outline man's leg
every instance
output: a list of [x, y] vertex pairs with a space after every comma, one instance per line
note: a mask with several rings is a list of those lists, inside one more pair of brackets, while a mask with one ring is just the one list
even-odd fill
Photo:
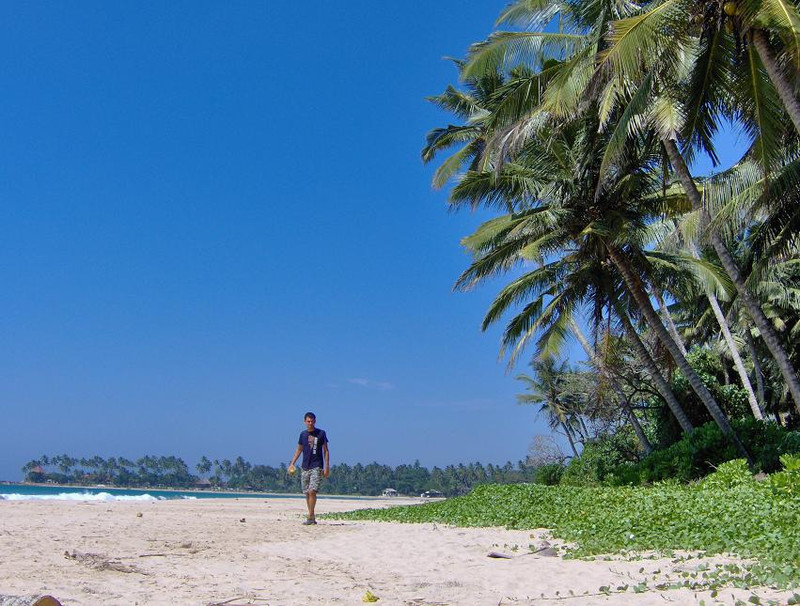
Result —
[[308, 517], [307, 522], [311, 524], [316, 524], [315, 517], [315, 508], [317, 500], [317, 493], [320, 486], [322, 475], [322, 469], [316, 468], [308, 471], [308, 483], [306, 492], [306, 500], [308, 511]]
[[317, 499], [317, 492], [313, 490], [309, 490], [306, 495], [306, 499], [308, 511], [308, 518], [314, 521], [315, 517], [315, 507]]

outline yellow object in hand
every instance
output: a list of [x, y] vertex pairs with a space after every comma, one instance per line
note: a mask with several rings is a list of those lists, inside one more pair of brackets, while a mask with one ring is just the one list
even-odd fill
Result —
[[294, 475], [296, 472], [296, 468], [294, 465], [290, 465], [288, 469], [289, 476], [290, 475]]

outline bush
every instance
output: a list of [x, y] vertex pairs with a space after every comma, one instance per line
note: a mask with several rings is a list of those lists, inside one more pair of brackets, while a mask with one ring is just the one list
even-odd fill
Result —
[[[695, 347], [686, 356], [688, 362], [724, 412], [731, 419], [748, 418], [751, 414], [744, 389], [737, 385], [724, 383], [722, 368], [724, 361], [712, 349], [704, 347]], [[676, 371], [670, 382], [671, 389], [694, 426], [699, 427], [713, 420], [709, 412], [691, 387], [688, 381], [680, 371]], [[655, 440], [659, 448], [667, 447], [681, 439], [683, 431], [668, 407], [661, 405], [655, 415]]]
[[800, 497], [800, 458], [787, 454], [781, 456], [780, 459], [784, 467], [784, 471], [778, 472], [772, 475], [769, 479], [771, 488], [774, 494], [786, 497]]
[[558, 485], [565, 471], [565, 467], [558, 463], [550, 463], [539, 466], [534, 473], [534, 483], [551, 486]]
[[800, 432], [796, 431], [789, 431], [784, 436], [780, 445], [780, 452], [790, 454], [800, 453]]
[[719, 466], [716, 471], [705, 478], [702, 483], [702, 488], [715, 491], [731, 489], [739, 486], [751, 484], [755, 481], [754, 477], [749, 468], [747, 462], [743, 459], [736, 459], [724, 463]]
[[580, 456], [571, 460], [565, 471], [560, 483], [564, 485], [577, 486], [588, 486], [601, 484], [617, 468], [637, 461], [642, 452], [641, 447], [632, 429], [627, 425], [620, 428], [615, 434], [602, 436], [586, 444]]
[[[619, 465], [601, 478], [607, 484], [617, 485], [646, 483], [674, 479], [683, 482], [698, 479], [710, 473], [727, 461], [735, 460], [739, 455], [732, 443], [724, 436], [716, 424], [712, 422], [697, 428], [691, 436], [685, 434], [681, 440], [667, 448], [656, 451], [637, 464]], [[800, 452], [800, 436], [795, 432], [789, 432], [775, 423], [759, 421], [750, 418], [732, 422], [734, 430], [754, 459], [756, 470], [768, 473], [781, 469], [780, 455]]]

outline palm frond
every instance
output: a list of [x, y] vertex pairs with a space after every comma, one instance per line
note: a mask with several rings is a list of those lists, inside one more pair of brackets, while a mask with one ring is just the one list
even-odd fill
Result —
[[496, 21], [496, 25], [510, 25], [532, 30], [544, 29], [558, 13], [569, 9], [567, 5], [549, 0], [517, 0], [505, 8]]
[[537, 356], [541, 358], [552, 357], [560, 355], [567, 341], [571, 337], [570, 323], [573, 313], [573, 305], [562, 305], [557, 306], [559, 307], [557, 315], [555, 319], [541, 334], [536, 344]]
[[467, 62], [462, 73], [462, 79], [478, 78], [483, 74], [495, 72], [506, 72], [522, 63], [534, 70], [540, 69], [547, 59], [570, 57], [587, 44], [586, 36], [575, 34], [566, 34], [534, 31], [530, 32], [521, 32], [501, 31], [491, 34], [487, 40], [472, 45], [469, 52]]
[[645, 113], [652, 92], [653, 78], [649, 73], [637, 88], [626, 105], [619, 119], [615, 122], [613, 130], [608, 138], [598, 172], [600, 181], [597, 188], [598, 193], [603, 190], [600, 186], [604, 181], [609, 168], [620, 156], [629, 137], [636, 132], [639, 123], [636, 118]]
[[666, 0], [654, 4], [650, 10], [635, 16], [613, 22], [607, 35], [608, 49], [599, 54], [599, 62], [612, 65], [615, 72], [634, 80], [639, 80], [645, 75], [645, 71], [652, 67], [653, 59], [675, 55], [666, 51], [686, 42], [686, 32], [681, 32], [670, 26], [680, 17], [683, 6], [682, 0]]
[[[722, 28], [715, 28], [708, 32], [704, 31], [700, 39], [697, 55], [687, 87], [686, 118], [682, 135], [684, 140], [688, 143], [688, 152], [696, 147], [707, 153], [715, 167], [720, 162], [714, 147], [714, 136], [719, 128], [717, 122], [731, 94], [728, 66], [734, 63], [734, 50], [731, 37], [724, 32]], [[686, 158], [690, 163], [694, 154], [687, 152]]]
[[745, 49], [748, 57], [743, 69], [737, 71], [734, 82], [734, 94], [739, 111], [739, 118], [745, 131], [752, 141], [752, 146], [748, 154], [759, 162], [765, 170], [770, 171], [780, 159], [781, 140], [785, 131], [786, 117], [776, 91], [769, 80], [758, 56], [757, 50], [750, 45]]
[[441, 109], [454, 115], [463, 120], [468, 120], [477, 113], [483, 110], [478, 101], [473, 94], [456, 88], [450, 84], [443, 94], [426, 97], [426, 100], [432, 103]]
[[446, 159], [437, 169], [434, 174], [432, 181], [432, 186], [436, 189], [440, 189], [452, 178], [456, 175], [463, 165], [476, 156], [480, 151], [482, 147], [481, 143], [477, 141], [472, 141]]
[[523, 210], [531, 205], [548, 182], [546, 176], [528, 167], [515, 164], [504, 164], [500, 172], [468, 170], [450, 192], [449, 202], [455, 208], [466, 205], [474, 209], [481, 205], [490, 208], [497, 208], [505, 213]]
[[563, 276], [564, 270], [563, 264], [556, 262], [545, 265], [518, 278], [502, 289], [492, 302], [485, 315], [482, 324], [482, 331], [486, 329], [501, 318], [510, 308], [532, 299], [535, 304], [528, 312], [531, 317], [536, 320], [539, 316], [544, 305], [544, 297], [554, 291], [554, 282], [559, 276]]
[[582, 101], [585, 101], [584, 93], [595, 71], [595, 56], [596, 46], [590, 45], [574, 54], [558, 66], [549, 81], [543, 97], [543, 109], [559, 117], [568, 117], [574, 115]]
[[513, 79], [494, 93], [494, 101], [491, 114], [486, 121], [487, 128], [494, 129], [505, 127], [518, 121], [540, 105], [542, 92], [548, 80], [549, 72], [545, 71], [520, 78]]
[[662, 140], [671, 139], [678, 140], [678, 135], [685, 121], [685, 113], [682, 105], [670, 92], [666, 92], [657, 96], [653, 101], [650, 109], [649, 120], [653, 127], [659, 134]]

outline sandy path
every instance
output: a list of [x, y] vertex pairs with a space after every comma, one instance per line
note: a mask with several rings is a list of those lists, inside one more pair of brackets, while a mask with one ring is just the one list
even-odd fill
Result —
[[[575, 561], [526, 553], [542, 534], [500, 529], [465, 529], [426, 524], [412, 525], [321, 520], [317, 526], [302, 527], [303, 502], [295, 499], [190, 500], [149, 503], [36, 501], [0, 502], [0, 595], [52, 594], [66, 606], [123, 605], [209, 605], [231, 600], [230, 604], [293, 605], [318, 604], [359, 604], [367, 589], [380, 598], [379, 605], [437, 605], [561, 604], [585, 606], [591, 604], [647, 605], [716, 603], [707, 592], [697, 594], [688, 590], [658, 591], [652, 588], [663, 576], [710, 560], [675, 563], [668, 560], [614, 561]], [[317, 511], [342, 511], [365, 506], [365, 502], [321, 499]], [[733, 603], [732, 595], [745, 601], [755, 592], [729, 589], [720, 592], [721, 603]], [[792, 592], [757, 591], [758, 596], [786, 601]], [[631, 590], [606, 596], [599, 592], [602, 586], [616, 587], [627, 584]], [[644, 580], [651, 589], [635, 595], [631, 588]], [[516, 556], [511, 559], [494, 559], [486, 556], [494, 551]], [[396, 500], [369, 502], [366, 506], [397, 504]]]

